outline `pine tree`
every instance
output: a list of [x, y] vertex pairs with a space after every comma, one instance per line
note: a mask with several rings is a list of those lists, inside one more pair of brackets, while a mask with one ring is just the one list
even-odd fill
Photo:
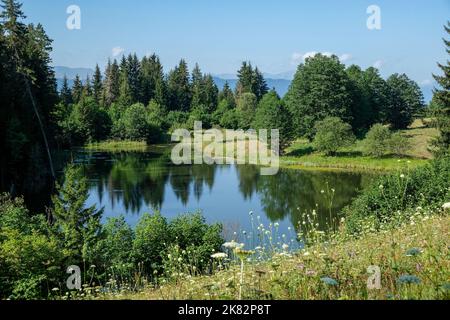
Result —
[[130, 90], [130, 94], [132, 103], [140, 102], [141, 98], [140, 93], [141, 95], [141, 66], [136, 54], [132, 55], [130, 53], [127, 60], [128, 68], [128, 83]]
[[97, 104], [100, 104], [101, 99], [102, 95], [102, 75], [99, 67], [97, 63], [95, 70], [92, 84], [93, 96]]
[[152, 54], [149, 58], [144, 57], [141, 62], [141, 96], [142, 102], [147, 106], [151, 100], [155, 100], [160, 106], [165, 106], [166, 102], [166, 92], [163, 68], [158, 56], [156, 54]]
[[66, 106], [67, 106], [73, 103], [72, 95], [68, 82], [67, 76], [65, 75], [64, 74], [63, 82], [60, 93], [60, 102], [61, 102]]
[[87, 244], [92, 245], [92, 240], [98, 238], [100, 233], [100, 220], [104, 210], [97, 211], [95, 206], [87, 208], [85, 207], [88, 196], [88, 186], [87, 179], [83, 177], [81, 169], [70, 165], [65, 172], [64, 178], [65, 180], [63, 184], [57, 184], [56, 191], [56, 195], [52, 197], [53, 208], [51, 212], [53, 216], [57, 235], [62, 240], [66, 254], [71, 262], [76, 263], [80, 263], [87, 260], [88, 247]]
[[83, 92], [83, 85], [80, 79], [79, 75], [76, 75], [72, 88], [72, 93], [73, 101], [74, 103], [78, 103], [81, 99]]
[[90, 77], [88, 76], [87, 75], [85, 82], [83, 86], [83, 92], [82, 97], [86, 98], [87, 97], [92, 97], [93, 93], [91, 83]]
[[109, 59], [107, 65], [105, 72], [105, 80], [103, 84], [103, 104], [108, 107], [113, 103], [117, 101], [119, 97], [120, 91], [120, 76], [119, 67], [116, 59], [112, 64]]
[[131, 91], [131, 89], [129, 81], [129, 72], [127, 59], [123, 56], [119, 67], [120, 73], [119, 84], [120, 82], [119, 93], [119, 98], [118, 100], [120, 104], [126, 107], [128, 107], [132, 105], [132, 101], [133, 99]]
[[231, 107], [232, 105], [233, 109], [236, 105], [235, 97], [233, 92], [230, 87], [228, 83], [228, 81], [226, 81], [224, 86], [222, 90], [219, 94], [218, 99], [220, 101], [226, 100]]
[[254, 81], [253, 88], [253, 92], [256, 96], [258, 100], [259, 101], [267, 92], [268, 94], [268, 87], [266, 82], [262, 74], [257, 67], [256, 67], [254, 71], [253, 80]]
[[168, 104], [169, 110], [178, 111], [188, 112], [190, 110], [191, 98], [191, 88], [189, 78], [189, 73], [187, 63], [182, 59], [179, 64], [175, 69], [170, 72], [167, 83], [167, 87], [169, 99]]
[[242, 94], [247, 93], [254, 93], [254, 74], [252, 66], [250, 62], [248, 62], [244, 61], [239, 71], [238, 72], [238, 81], [236, 87], [236, 96], [239, 98]]
[[[433, 102], [435, 102], [436, 108], [434, 114], [436, 118], [436, 126], [440, 132], [440, 136], [434, 143], [438, 150], [437, 154], [448, 154], [450, 150], [450, 62], [448, 59], [446, 65], [438, 63], [438, 67], [443, 71], [443, 76], [433, 75], [435, 79], [441, 88], [434, 90]], [[443, 39], [446, 47], [447, 54], [450, 54], [450, 40]], [[447, 26], [443, 26], [448, 34], [450, 34], [450, 22], [447, 22]]]

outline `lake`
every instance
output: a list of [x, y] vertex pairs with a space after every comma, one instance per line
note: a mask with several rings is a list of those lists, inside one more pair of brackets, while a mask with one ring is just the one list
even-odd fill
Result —
[[84, 173], [90, 184], [88, 206], [104, 207], [104, 219], [123, 214], [130, 225], [135, 226], [143, 213], [158, 211], [170, 220], [180, 214], [201, 211], [208, 223], [219, 222], [223, 224], [225, 237], [230, 240], [235, 238], [242, 241], [243, 234], [250, 232], [258, 225], [263, 224], [267, 228], [271, 224], [277, 228], [279, 233], [294, 237], [305, 214], [316, 210], [320, 228], [325, 229], [330, 222], [339, 220], [338, 213], [373, 179], [373, 175], [353, 172], [281, 169], [276, 176], [260, 176], [260, 167], [249, 165], [208, 165], [174, 166], [169, 159], [170, 152], [121, 152], [117, 153], [97, 152], [81, 150], [74, 153], [75, 163], [84, 166]]

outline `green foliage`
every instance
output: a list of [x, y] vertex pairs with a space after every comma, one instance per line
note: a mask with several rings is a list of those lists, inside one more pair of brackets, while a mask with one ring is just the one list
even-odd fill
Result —
[[335, 155], [337, 151], [341, 148], [351, 145], [355, 140], [355, 138], [353, 134], [351, 125], [344, 122], [339, 118], [335, 117], [328, 117], [323, 120], [317, 122], [315, 126], [316, 134], [313, 142], [316, 149], [323, 152], [327, 155]]
[[411, 143], [408, 139], [408, 138], [404, 136], [399, 132], [394, 132], [391, 136], [388, 142], [389, 152], [394, 155], [398, 156], [402, 156], [406, 154], [411, 148], [412, 147]]
[[231, 129], [235, 130], [239, 128], [239, 122], [240, 120], [239, 113], [236, 109], [233, 109], [226, 111], [222, 116], [219, 123], [222, 128]]
[[[439, 155], [448, 154], [450, 151], [450, 78], [449, 74], [450, 66], [450, 62], [448, 59], [446, 65], [438, 64], [440, 69], [445, 73], [441, 76], [435, 75], [433, 76], [441, 88], [434, 91], [433, 101], [436, 107], [432, 115], [436, 118], [435, 125], [440, 132], [440, 135], [433, 144], [437, 147], [436, 154]], [[450, 40], [444, 40], [446, 47], [447, 53], [450, 54]], [[445, 29], [448, 35], [450, 33], [450, 22], [447, 22]]]
[[270, 138], [270, 129], [279, 129], [280, 149], [283, 150], [289, 145], [293, 138], [291, 121], [291, 117], [289, 112], [275, 91], [272, 90], [264, 96], [258, 105], [252, 127], [254, 130], [264, 129], [268, 129], [268, 135]]
[[423, 95], [418, 84], [411, 80], [404, 74], [401, 75], [395, 74], [388, 77], [387, 84], [389, 88], [389, 106], [387, 112], [387, 122], [391, 124], [394, 129], [405, 129], [412, 124], [415, 115], [422, 110], [424, 106]]
[[246, 92], [241, 94], [238, 100], [237, 109], [239, 120], [239, 125], [241, 129], [249, 129], [253, 121], [255, 115], [257, 104], [257, 98], [255, 94]]
[[365, 139], [363, 143], [363, 149], [365, 154], [370, 156], [381, 157], [388, 154], [399, 156], [404, 156], [411, 148], [411, 143], [408, 138], [404, 136], [399, 132], [392, 133], [387, 126], [380, 124], [375, 124], [368, 132]]
[[103, 210], [98, 211], [94, 206], [86, 208], [85, 204], [88, 197], [88, 183], [81, 173], [81, 169], [70, 165], [65, 172], [64, 183], [56, 185], [57, 194], [52, 197], [53, 206], [52, 213], [57, 236], [61, 241], [68, 257], [75, 264], [81, 264], [82, 261], [92, 261], [90, 254], [89, 249], [95, 247], [96, 240], [100, 233], [100, 221]]
[[160, 271], [162, 266], [162, 255], [170, 240], [167, 221], [159, 212], [152, 215], [148, 214], [144, 214], [139, 221], [135, 230], [135, 239], [133, 243], [133, 258], [135, 263], [143, 263], [145, 269], [150, 275], [152, 270]]
[[211, 255], [215, 252], [219, 251], [224, 241], [221, 235], [222, 231], [222, 226], [218, 224], [210, 225], [207, 224], [204, 217], [199, 213], [184, 215], [179, 216], [170, 222], [168, 227], [170, 235], [175, 238], [172, 239], [171, 243], [182, 250], [188, 251], [189, 253], [190, 266], [195, 266], [199, 272], [204, 272], [211, 261]]
[[336, 56], [329, 57], [319, 54], [315, 56], [307, 59], [305, 64], [299, 65], [297, 72], [287, 94], [284, 99], [287, 107], [291, 112], [293, 119], [293, 126], [296, 137], [306, 137], [311, 140], [315, 135], [314, 127], [315, 123], [329, 116], [334, 117], [338, 117], [348, 123], [351, 119], [351, 113], [352, 99], [349, 88], [350, 86], [350, 81], [345, 71], [345, 65], [341, 64]]
[[194, 127], [194, 122], [197, 121], [201, 121], [204, 129], [207, 129], [211, 127], [211, 115], [208, 111], [207, 107], [203, 105], [193, 107], [190, 113], [187, 123], [187, 128], [191, 129], [191, 131]]
[[389, 149], [389, 141], [391, 137], [391, 133], [388, 127], [381, 124], [375, 124], [368, 132], [364, 141], [364, 150], [365, 154], [370, 155], [377, 157], [380, 157], [387, 153]]
[[258, 102], [268, 91], [268, 88], [265, 80], [263, 76], [256, 66], [254, 70], [250, 62], [246, 62], [244, 61], [238, 73], [238, 82], [236, 86], [236, 94], [239, 99], [243, 94], [248, 93], [254, 94]]
[[124, 130], [123, 134], [123, 138], [132, 140], [141, 141], [147, 140], [151, 132], [152, 128], [148, 121], [148, 119], [146, 115], [147, 111], [144, 105], [140, 104], [134, 104], [126, 109], [124, 114], [120, 121], [122, 121]]
[[383, 176], [369, 187], [365, 189], [361, 195], [348, 207], [343, 211], [346, 219], [346, 226], [349, 233], [356, 234], [361, 233], [368, 222], [371, 228], [378, 229], [384, 224], [403, 223], [410, 218], [409, 214], [414, 212], [417, 207], [426, 208], [432, 210], [439, 210], [444, 203], [447, 202], [450, 196], [450, 161], [449, 157], [443, 157], [410, 172], [406, 171]]

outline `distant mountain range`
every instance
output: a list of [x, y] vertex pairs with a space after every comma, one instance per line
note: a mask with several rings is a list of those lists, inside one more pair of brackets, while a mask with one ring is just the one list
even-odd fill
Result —
[[[89, 75], [90, 79], [94, 73], [94, 70], [89, 68], [73, 68], [61, 66], [56, 66], [54, 69], [57, 80], [58, 88], [61, 88], [64, 76], [65, 74], [69, 80], [69, 84], [71, 87], [77, 74], [78, 74], [83, 82]], [[270, 89], [274, 88], [279, 95], [282, 97], [287, 93], [295, 72], [284, 72], [286, 73], [274, 74], [264, 74], [267, 84]], [[213, 76], [215, 83], [221, 90], [227, 81], [229, 85], [233, 90], [236, 87], [237, 79], [235, 75], [231, 74], [222, 74]], [[421, 86], [424, 96], [426, 103], [431, 102], [433, 85], [429, 84]]]

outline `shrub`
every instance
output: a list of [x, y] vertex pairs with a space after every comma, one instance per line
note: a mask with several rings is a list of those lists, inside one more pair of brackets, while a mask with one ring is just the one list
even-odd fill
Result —
[[[343, 212], [346, 217], [346, 225], [348, 232], [357, 234], [361, 232], [365, 223], [369, 219], [376, 230], [384, 224], [388, 224], [405, 221], [409, 218], [408, 213], [408, 208], [412, 210], [418, 207], [427, 208], [434, 210], [438, 210], [444, 202], [448, 202], [450, 195], [450, 157], [447, 156], [433, 161], [430, 164], [420, 167], [409, 173], [407, 172], [387, 175], [382, 177], [365, 190], [352, 204], [344, 209]], [[398, 216], [399, 211], [402, 215]]]
[[143, 263], [146, 272], [150, 273], [156, 270], [161, 270], [162, 264], [162, 260], [161, 256], [167, 247], [170, 239], [168, 229], [168, 225], [166, 220], [159, 212], [152, 215], [148, 214], [144, 214], [139, 221], [135, 230], [135, 238], [133, 244], [132, 256], [135, 263]]
[[388, 142], [389, 151], [391, 154], [399, 156], [404, 155], [411, 149], [411, 144], [409, 140], [399, 132], [395, 132], [397, 133], [392, 134]]
[[328, 155], [334, 155], [339, 149], [343, 147], [348, 146], [354, 142], [355, 138], [352, 132], [352, 127], [348, 124], [343, 122], [340, 118], [334, 117], [328, 117], [323, 120], [316, 123], [315, 127], [316, 131], [316, 135], [314, 139], [314, 145], [317, 150], [323, 152]]
[[238, 113], [236, 109], [232, 109], [225, 112], [220, 120], [220, 125], [222, 128], [231, 129], [238, 129], [239, 125], [239, 117]]
[[388, 152], [389, 148], [389, 144], [391, 137], [391, 133], [388, 127], [381, 124], [374, 124], [371, 128], [367, 134], [364, 143], [364, 154], [373, 156], [378, 157], [382, 156]]

